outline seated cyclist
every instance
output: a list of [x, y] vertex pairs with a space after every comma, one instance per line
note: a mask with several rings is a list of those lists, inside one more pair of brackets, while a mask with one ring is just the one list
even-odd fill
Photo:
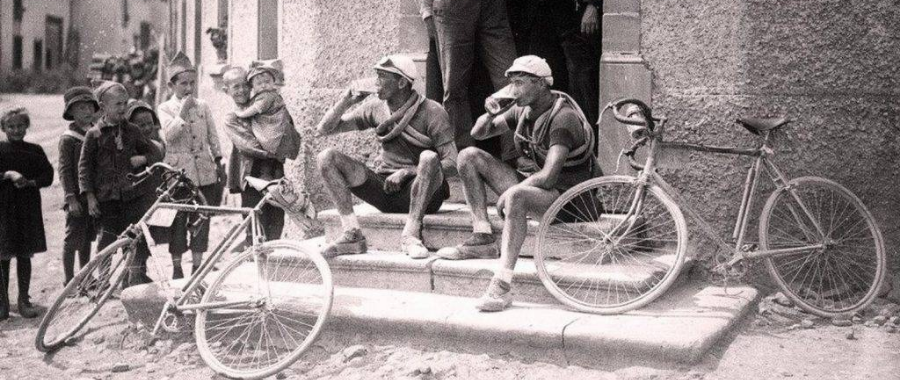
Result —
[[594, 137], [590, 124], [574, 100], [567, 94], [549, 89], [553, 82], [552, 71], [544, 59], [531, 55], [518, 58], [506, 72], [517, 100], [511, 108], [496, 115], [485, 114], [478, 118], [471, 133], [475, 139], [481, 140], [496, 136], [508, 130], [515, 130], [515, 145], [520, 156], [514, 168], [476, 147], [465, 148], [459, 155], [458, 171], [464, 185], [466, 200], [472, 211], [474, 235], [460, 245], [440, 250], [437, 255], [446, 259], [464, 259], [497, 257], [497, 247], [488, 219], [485, 189], [486, 184], [499, 195], [496, 207], [505, 217], [500, 249], [501, 264], [476, 307], [483, 311], [501, 311], [511, 304], [511, 283], [514, 267], [527, 233], [527, 215], [539, 218], [560, 195], [568, 189], [600, 174], [592, 150]]

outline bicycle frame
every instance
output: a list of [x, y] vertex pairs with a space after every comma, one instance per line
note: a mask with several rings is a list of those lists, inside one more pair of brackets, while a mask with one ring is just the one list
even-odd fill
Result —
[[218, 302], [205, 304], [197, 303], [188, 305], [191, 296], [198, 288], [214, 266], [243, 233], [247, 228], [251, 229], [252, 247], [262, 243], [265, 236], [260, 225], [259, 216], [264, 205], [271, 199], [271, 195], [267, 193], [253, 208], [189, 205], [177, 203], [163, 202], [171, 198], [174, 186], [170, 186], [162, 193], [139, 221], [129, 228], [129, 234], [135, 236], [150, 237], [148, 223], [156, 211], [164, 209], [186, 212], [224, 215], [237, 214], [246, 215], [241, 222], [230, 229], [223, 240], [221, 240], [212, 252], [209, 258], [205, 260], [191, 276], [181, 290], [181, 294], [175, 299], [171, 299], [167, 301], [160, 316], [151, 334], [156, 335], [167, 313], [171, 311], [178, 313], [182, 311], [230, 307], [254, 304], [258, 302], [250, 301]]
[[[625, 236], [633, 229], [637, 219], [629, 216], [639, 215], [643, 205], [643, 197], [649, 184], [655, 184], [672, 197], [700, 226], [704, 233], [710, 237], [723, 251], [732, 253], [732, 257], [725, 265], [730, 267], [745, 259], [756, 259], [797, 254], [811, 250], [825, 248], [827, 243], [824, 230], [801, 199], [788, 184], [789, 180], [774, 164], [770, 158], [775, 154], [769, 145], [770, 135], [768, 131], [763, 132], [763, 140], [759, 147], [753, 149], [712, 146], [681, 142], [667, 142], [662, 139], [665, 128], [665, 119], [661, 119], [650, 136], [650, 149], [644, 165], [640, 165], [630, 157], [632, 167], [639, 171], [637, 177], [639, 186], [635, 193], [634, 199], [625, 219], [608, 234], [615, 237], [617, 231], [627, 223], [626, 232], [618, 236]], [[657, 156], [662, 149], [675, 149], [754, 157], [754, 162], [747, 174], [744, 185], [741, 204], [732, 234], [733, 246], [725, 241], [698, 213], [691, 208], [679, 191], [670, 185], [656, 170]], [[776, 187], [776, 191], [788, 191], [801, 210], [791, 208], [791, 212], [800, 225], [806, 227], [811, 223], [815, 231], [808, 231], [819, 237], [821, 243], [805, 246], [780, 249], [752, 250], [745, 247], [746, 230], [750, 219], [748, 214], [755, 198], [761, 171], [767, 172]]]

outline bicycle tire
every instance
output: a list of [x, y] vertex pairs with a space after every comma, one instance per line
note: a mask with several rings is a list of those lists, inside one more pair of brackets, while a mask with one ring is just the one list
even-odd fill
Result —
[[[205, 293], [201, 303], [232, 301], [241, 298], [240, 293], [246, 293], [248, 300], [265, 291], [269, 296], [260, 298], [265, 300], [262, 305], [250, 305], [242, 309], [235, 307], [228, 309], [198, 309], [195, 324], [195, 335], [200, 355], [210, 368], [216, 372], [232, 378], [259, 379], [278, 373], [292, 364], [306, 351], [319, 335], [331, 309], [333, 298], [333, 286], [331, 272], [327, 263], [318, 252], [306, 249], [296, 242], [285, 240], [275, 240], [252, 247], [227, 264]], [[300, 267], [300, 276], [285, 278], [278, 274], [296, 274]], [[280, 334], [280, 342], [272, 339]], [[265, 361], [260, 353], [265, 350]], [[260, 359], [259, 365], [254, 365], [256, 359]], [[314, 307], [305, 309], [309, 304]]]
[[[624, 216], [632, 204], [639, 185], [636, 178], [628, 176], [605, 176], [586, 181], [568, 190], [557, 199], [543, 216], [538, 233], [534, 260], [539, 278], [550, 293], [563, 304], [579, 311], [600, 314], [619, 314], [642, 307], [662, 295], [676, 280], [683, 266], [687, 242], [686, 222], [678, 206], [660, 187], [651, 185], [645, 187], [642, 213], [630, 220]], [[632, 229], [617, 229], [618, 242], [614, 244], [604, 237], [620, 222], [631, 225]]]
[[[765, 259], [768, 272], [787, 297], [804, 310], [816, 315], [829, 318], [849, 314], [863, 309], [874, 300], [884, 280], [887, 264], [883, 238], [875, 219], [857, 196], [836, 182], [821, 177], [802, 177], [791, 180], [785, 188], [778, 189], [770, 195], [763, 209], [760, 221], [759, 239], [762, 250], [812, 244], [817, 239], [805, 213], [788, 190], [793, 191], [803, 202], [822, 227], [828, 229], [825, 248], [811, 252], [779, 257], [769, 257]], [[851, 246], [846, 243], [848, 238], [861, 244]], [[825, 210], [826, 204], [834, 205], [837, 209]], [[849, 236], [837, 237], [833, 234], [854, 233]]]
[[[78, 272], [57, 297], [43, 317], [38, 328], [35, 340], [35, 347], [42, 352], [50, 352], [63, 346], [66, 342], [84, 328], [103, 306], [127, 274], [126, 264], [129, 254], [114, 256], [119, 250], [131, 244], [132, 238], [120, 238], [102, 250]], [[105, 272], [99, 267], [109, 259], [109, 267]], [[100, 276], [95, 276], [95, 270], [99, 272]], [[112, 262], [116, 257], [120, 257], [118, 261]], [[84, 304], [85, 299], [90, 302]]]

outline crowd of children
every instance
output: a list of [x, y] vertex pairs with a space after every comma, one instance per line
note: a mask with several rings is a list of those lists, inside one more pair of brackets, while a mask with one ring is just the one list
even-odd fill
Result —
[[[195, 96], [196, 71], [187, 57], [180, 52], [169, 65], [168, 76], [172, 97], [158, 106], [158, 113], [146, 102], [130, 99], [123, 84], [110, 81], [97, 81], [93, 87], [71, 87], [64, 95], [63, 119], [70, 123], [59, 139], [58, 173], [64, 197], [65, 227], [62, 256], [64, 285], [73, 280], [77, 266], [84, 267], [90, 259], [92, 242], [96, 239], [98, 251], [112, 243], [129, 225], [138, 221], [155, 201], [159, 177], [134, 184], [128, 176], [161, 160], [184, 172], [196, 184], [210, 205], [219, 205], [226, 181], [219, 139], [210, 107]], [[41, 146], [23, 141], [31, 123], [27, 109], [17, 106], [0, 114], [0, 128], [7, 138], [0, 141], [0, 321], [10, 317], [9, 283], [11, 262], [15, 259], [18, 284], [17, 312], [24, 318], [35, 318], [39, 313], [30, 302], [31, 259], [34, 254], [47, 250], [39, 189], [51, 185], [54, 175], [53, 168]], [[275, 86], [282, 77], [279, 62], [256, 62], [247, 78], [253, 85], [253, 106], [240, 117], [248, 124], [261, 146], [280, 162], [295, 158], [299, 149], [300, 138]], [[153, 229], [154, 241], [168, 242], [173, 265], [172, 278], [182, 278], [181, 256], [189, 249], [192, 253], [192, 272], [199, 266], [208, 247], [209, 224], [204, 222], [197, 228], [188, 228], [190, 215], [178, 215], [170, 228], [163, 231]], [[135, 262], [131, 262], [126, 286], [150, 282], [145, 264], [151, 252], [143, 239], [137, 246]], [[265, 173], [267, 178], [278, 177], [281, 173]]]

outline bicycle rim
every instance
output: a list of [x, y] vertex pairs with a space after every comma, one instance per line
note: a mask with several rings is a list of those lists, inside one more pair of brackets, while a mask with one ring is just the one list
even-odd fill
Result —
[[208, 289], [201, 303], [260, 300], [256, 305], [201, 309], [196, 315], [195, 334], [201, 357], [214, 371], [233, 378], [256, 379], [272, 375], [291, 365], [317, 338], [330, 311], [333, 297], [333, 287], [331, 273], [327, 263], [319, 254], [290, 241], [276, 240], [257, 246], [258, 254], [251, 248], [229, 263]]
[[35, 341], [36, 348], [43, 352], [48, 352], [56, 349], [64, 345], [68, 339], [72, 338], [82, 330], [101, 308], [111, 295], [126, 274], [124, 262], [126, 258], [123, 249], [131, 243], [131, 239], [119, 239], [100, 252], [74, 276], [47, 311], [42, 319], [38, 329]]
[[[799, 198], [824, 231], [826, 248], [815, 249], [792, 255], [766, 258], [766, 263], [769, 273], [788, 298], [805, 310], [824, 317], [833, 317], [854, 312], [865, 308], [876, 296], [885, 276], [886, 260], [882, 235], [872, 215], [854, 194], [842, 186], [830, 180], [816, 177], [805, 177], [792, 180], [788, 186]], [[760, 222], [760, 242], [762, 250], [797, 247], [822, 243], [822, 239], [807, 215], [787, 189], [780, 189], [771, 195], [764, 208]]]
[[603, 314], [621, 313], [641, 307], [663, 294], [676, 280], [684, 261], [686, 246], [686, 225], [680, 208], [657, 186], [646, 186], [640, 213], [630, 212], [638, 188], [633, 177], [623, 176], [608, 176], [587, 181], [569, 190], [553, 203], [542, 219], [538, 235], [535, 263], [540, 278], [548, 291], [564, 304], [580, 311]]

